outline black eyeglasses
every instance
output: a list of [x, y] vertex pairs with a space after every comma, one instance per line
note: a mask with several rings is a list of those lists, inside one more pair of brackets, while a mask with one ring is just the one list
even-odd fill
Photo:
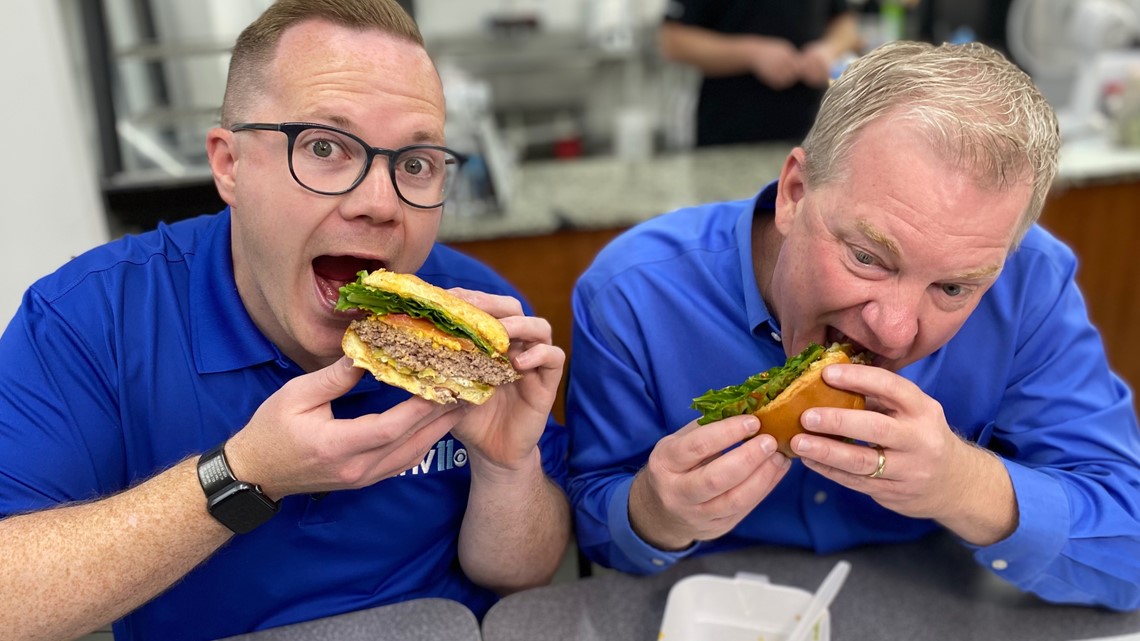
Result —
[[265, 123], [239, 123], [229, 129], [234, 132], [251, 130], [283, 132], [288, 138], [288, 166], [295, 181], [308, 190], [325, 195], [342, 195], [356, 188], [366, 177], [376, 156], [387, 157], [389, 174], [399, 199], [413, 207], [429, 209], [441, 206], [449, 194], [464, 158], [461, 154], [445, 147], [427, 144], [406, 146], [395, 150], [373, 147], [352, 133], [333, 127], [315, 123], [288, 122], [279, 124]]

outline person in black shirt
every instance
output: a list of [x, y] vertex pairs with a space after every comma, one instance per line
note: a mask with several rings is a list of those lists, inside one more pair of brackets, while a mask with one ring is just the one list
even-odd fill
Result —
[[664, 57], [696, 67], [704, 75], [697, 107], [696, 140], [698, 146], [774, 140], [800, 141], [812, 124], [829, 79], [831, 68], [843, 54], [858, 49], [859, 39], [855, 15], [843, 0], [670, 0], [659, 36]]

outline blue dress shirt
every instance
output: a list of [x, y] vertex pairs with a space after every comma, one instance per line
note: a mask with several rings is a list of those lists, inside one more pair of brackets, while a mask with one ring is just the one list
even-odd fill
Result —
[[[574, 327], [566, 422], [571, 431], [570, 488], [580, 546], [594, 562], [633, 573], [655, 573], [684, 556], [759, 544], [794, 546], [826, 553], [861, 545], [917, 539], [939, 527], [935, 522], [904, 517], [795, 463], [773, 492], [729, 534], [676, 553], [654, 549], [632, 531], [628, 518], [629, 486], [659, 439], [699, 417], [689, 406], [694, 397], [785, 362], [778, 323], [763, 303], [753, 272], [751, 236], [753, 217], [771, 215], [777, 186], [772, 182], [754, 199], [687, 208], [646, 221], [613, 241], [580, 279], [573, 296]], [[942, 404], [948, 422], [961, 436], [998, 454], [1012, 479], [1019, 512], [1019, 528], [1007, 539], [975, 551], [975, 558], [1011, 583], [1051, 601], [1131, 609], [1140, 607], [1140, 435], [1129, 388], [1109, 370], [1100, 337], [1090, 322], [1074, 279], [1076, 261], [1070, 249], [1036, 226], [1008, 259], [1000, 278], [955, 337], [939, 351], [899, 372]]]
[[[243, 427], [262, 401], [303, 371], [258, 331], [241, 302], [232, 271], [229, 210], [185, 221], [93, 249], [32, 286], [0, 341], [0, 517], [106, 496], [146, 480], [179, 461], [212, 448]], [[444, 597], [463, 603], [480, 615], [497, 599], [493, 593], [471, 583], [458, 565], [457, 541], [471, 483], [465, 448], [449, 435], [440, 440], [417, 467], [361, 490], [332, 492], [319, 501], [305, 495], [284, 497], [278, 514], [254, 532], [236, 537], [170, 589], [113, 625], [116, 641], [213, 639], [420, 597]], [[418, 275], [435, 284], [518, 296], [517, 292], [482, 264], [437, 244]], [[342, 419], [385, 410], [409, 396], [366, 375], [352, 391], [332, 403], [333, 413]], [[565, 484], [566, 431], [551, 421], [541, 442], [543, 466], [555, 482]]]

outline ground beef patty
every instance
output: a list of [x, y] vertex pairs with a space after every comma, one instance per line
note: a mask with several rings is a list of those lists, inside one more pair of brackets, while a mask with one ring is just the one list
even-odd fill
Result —
[[483, 352], [459, 351], [435, 346], [430, 339], [421, 338], [412, 333], [394, 328], [385, 323], [370, 319], [352, 321], [350, 328], [365, 342], [378, 347], [402, 366], [416, 372], [431, 368], [449, 378], [462, 378], [496, 386], [517, 380], [521, 377], [506, 360], [489, 358]]

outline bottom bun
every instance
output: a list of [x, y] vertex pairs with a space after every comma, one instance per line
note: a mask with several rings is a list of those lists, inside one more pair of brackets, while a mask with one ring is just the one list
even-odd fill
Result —
[[342, 348], [345, 354], [352, 358], [354, 366], [367, 370], [378, 380], [386, 384], [401, 388], [419, 397], [441, 404], [447, 404], [462, 400], [478, 405], [483, 404], [494, 394], [496, 388], [471, 381], [464, 381], [436, 376], [432, 378], [417, 376], [414, 372], [406, 373], [397, 370], [381, 350], [366, 343], [353, 331], [348, 330], [342, 340]]
[[[797, 434], [809, 431], [802, 427], [800, 419], [804, 411], [817, 407], [832, 407], [848, 409], [865, 409], [865, 400], [863, 395], [828, 386], [822, 379], [822, 370], [829, 365], [839, 363], [850, 363], [848, 356], [840, 351], [826, 353], [821, 359], [811, 364], [808, 369], [772, 401], [752, 414], [761, 420], [760, 433], [769, 434], [776, 438], [779, 451], [789, 458], [799, 458], [790, 448], [790, 440]], [[833, 438], [829, 435], [817, 434]]]

